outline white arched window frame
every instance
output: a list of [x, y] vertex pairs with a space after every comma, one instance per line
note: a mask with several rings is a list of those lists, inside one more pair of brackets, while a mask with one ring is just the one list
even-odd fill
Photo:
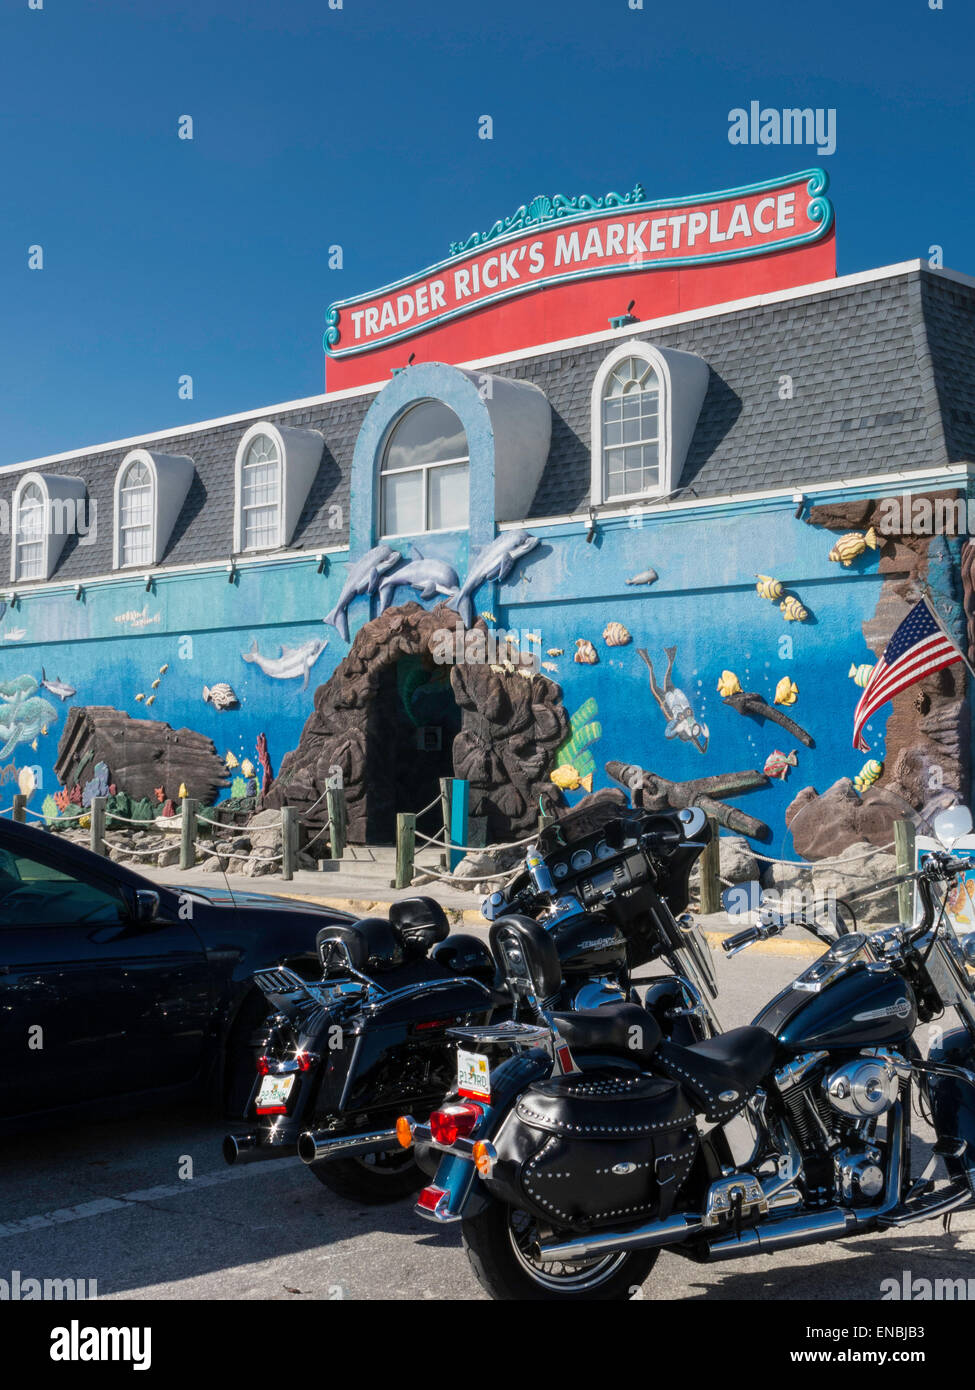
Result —
[[161, 561], [193, 480], [195, 469], [193, 460], [186, 456], [173, 456], [138, 448], [125, 455], [116, 473], [114, 489], [114, 517], [113, 564], [115, 568], [155, 565]]
[[676, 489], [707, 390], [710, 372], [707, 363], [695, 354], [673, 349], [661, 349], [641, 340], [629, 339], [616, 346], [602, 362], [594, 378], [591, 400], [592, 477], [591, 498], [593, 505], [666, 497]]
[[422, 398], [412, 403], [392, 424], [381, 448], [379, 466], [379, 508], [380, 534], [386, 536], [420, 534], [432, 531], [465, 529], [469, 523], [470, 458], [468, 440], [462, 423], [450, 406], [434, 398]]
[[234, 553], [278, 549], [290, 543], [319, 466], [324, 446], [323, 436], [316, 430], [278, 426], [266, 421], [254, 423], [242, 436], [237, 449], [235, 465]]
[[86, 501], [87, 489], [83, 479], [69, 475], [58, 475], [29, 472], [21, 478], [13, 494], [11, 513], [12, 525], [10, 571], [11, 580], [20, 582], [43, 581], [51, 577], [69, 535], [88, 536], [93, 524]]

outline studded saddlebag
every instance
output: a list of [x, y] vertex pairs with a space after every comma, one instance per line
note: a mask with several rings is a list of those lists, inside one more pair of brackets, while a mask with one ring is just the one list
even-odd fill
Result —
[[693, 1111], [677, 1083], [642, 1075], [594, 1071], [563, 1076], [533, 1085], [523, 1093], [497, 1133], [495, 1144], [498, 1156], [489, 1184], [496, 1195], [552, 1225], [578, 1231], [670, 1214], [676, 1196], [696, 1157], [698, 1141]]

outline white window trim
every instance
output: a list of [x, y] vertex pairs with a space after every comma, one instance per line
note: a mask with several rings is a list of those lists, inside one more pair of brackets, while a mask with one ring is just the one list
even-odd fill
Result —
[[[238, 554], [254, 554], [280, 549], [290, 543], [320, 464], [324, 446], [324, 436], [317, 430], [276, 425], [266, 420], [254, 422], [245, 432], [238, 443], [235, 461], [235, 487], [233, 553]], [[280, 480], [277, 534], [274, 540], [266, 546], [244, 547], [243, 488], [243, 465], [250, 444], [258, 435], [267, 435], [276, 446], [279, 458]]]
[[[162, 558], [192, 482], [195, 470], [193, 460], [186, 456], [172, 456], [137, 448], [126, 454], [116, 473], [114, 487], [113, 568], [130, 570], [157, 565]], [[123, 564], [121, 491], [124, 478], [130, 466], [139, 461], [147, 467], [151, 482], [150, 525], [150, 560]]]
[[[43, 546], [42, 574], [25, 579], [26, 583], [45, 581], [51, 577], [67, 540], [67, 531], [56, 531], [52, 524], [53, 518], [52, 503], [73, 503], [76, 507], [87, 498], [87, 487], [84, 479], [71, 475], [48, 475], [32, 471], [21, 476], [13, 495], [11, 509], [10, 577], [12, 582], [19, 582], [18, 566], [20, 543], [19, 515], [22, 494], [30, 484], [36, 484], [41, 493], [44, 516], [44, 528], [40, 539]], [[86, 524], [93, 527], [94, 521], [86, 508]]]
[[[458, 421], [463, 429], [468, 451], [465, 455], [433, 462], [412, 465], [402, 469], [387, 469], [385, 465], [390, 441], [399, 427], [413, 410], [428, 403], [444, 405], [456, 415], [454, 407], [434, 396], [424, 396], [414, 401], [394, 419], [386, 431], [380, 450], [378, 474], [378, 496], [376, 506], [380, 539], [391, 539], [405, 536], [449, 533], [468, 529], [470, 521], [470, 492], [471, 472], [470, 447], [466, 429], [457, 415]], [[433, 528], [429, 526], [429, 474], [439, 469], [455, 466], [459, 464], [467, 465], [467, 518], [463, 525]], [[415, 473], [423, 473], [422, 505], [423, 509], [422, 526], [415, 531], [401, 532], [389, 532], [382, 529], [385, 521], [384, 484], [386, 478]]]
[[[707, 389], [710, 373], [707, 363], [695, 354], [674, 349], [660, 349], [642, 340], [626, 338], [604, 358], [595, 375], [591, 397], [591, 505], [620, 504], [670, 495], [677, 486]], [[658, 436], [659, 480], [656, 487], [632, 493], [606, 496], [602, 412], [604, 388], [617, 365], [631, 357], [645, 361], [653, 367], [658, 383]]]

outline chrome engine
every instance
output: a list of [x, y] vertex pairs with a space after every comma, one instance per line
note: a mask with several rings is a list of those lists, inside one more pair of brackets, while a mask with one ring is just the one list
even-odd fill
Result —
[[900, 1055], [890, 1052], [878, 1051], [870, 1055], [862, 1056], [832, 1073], [823, 1084], [830, 1106], [842, 1116], [856, 1120], [877, 1117], [890, 1108], [897, 1099], [901, 1083], [910, 1073], [910, 1065]]

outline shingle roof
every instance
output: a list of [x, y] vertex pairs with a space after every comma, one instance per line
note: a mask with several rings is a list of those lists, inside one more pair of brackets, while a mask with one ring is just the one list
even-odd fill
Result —
[[[738, 494], [975, 459], [975, 289], [936, 274], [914, 270], [668, 326], [635, 331], [657, 345], [695, 352], [711, 366], [710, 383], [680, 481], [686, 497]], [[604, 339], [496, 364], [493, 373], [532, 382], [543, 390], [553, 409], [551, 451], [528, 516], [562, 515], [586, 507], [590, 481], [590, 392], [597, 367], [621, 335], [608, 331]], [[238, 420], [159, 439], [145, 446], [157, 452], [190, 455], [197, 473], [162, 561], [163, 565], [221, 559], [232, 552], [234, 463], [237, 446], [247, 425]], [[322, 460], [291, 545], [313, 549], [348, 543], [349, 483], [356, 437], [375, 392], [266, 412], [277, 423], [318, 429], [326, 439]], [[42, 466], [45, 472], [82, 475], [99, 510], [96, 540], [87, 547], [70, 537], [53, 578], [69, 580], [111, 571], [114, 475], [128, 448], [115, 448]], [[9, 572], [9, 536], [0, 534], [0, 583]], [[792, 399], [780, 399], [780, 380], [791, 377]], [[11, 497], [17, 474], [8, 474], [6, 497]]]

